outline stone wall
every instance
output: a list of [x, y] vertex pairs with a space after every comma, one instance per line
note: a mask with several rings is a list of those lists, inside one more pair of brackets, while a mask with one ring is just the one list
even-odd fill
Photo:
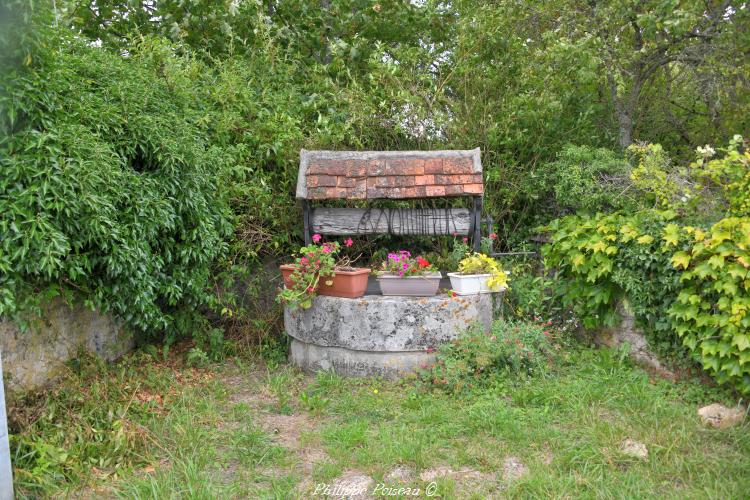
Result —
[[30, 328], [24, 331], [15, 323], [5, 320], [0, 320], [0, 349], [2, 355], [6, 389], [15, 391], [38, 389], [57, 377], [64, 371], [66, 361], [74, 358], [83, 350], [107, 360], [113, 360], [132, 350], [134, 343], [133, 336], [125, 330], [123, 326], [108, 315], [93, 311], [81, 305], [71, 306], [60, 299], [55, 299], [43, 307], [42, 317], [30, 320]]
[[616, 304], [616, 309], [621, 318], [620, 323], [613, 327], [606, 327], [590, 332], [596, 345], [606, 346], [611, 348], [627, 346], [630, 358], [638, 365], [662, 377], [672, 380], [676, 378], [675, 374], [662, 364], [658, 357], [651, 349], [643, 331], [636, 324], [636, 319], [626, 300], [621, 300]]

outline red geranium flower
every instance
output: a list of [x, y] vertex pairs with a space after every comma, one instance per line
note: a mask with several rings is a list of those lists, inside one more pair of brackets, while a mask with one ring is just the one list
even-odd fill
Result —
[[430, 264], [427, 260], [420, 256], [417, 257], [417, 262], [420, 268], [424, 268], [429, 266]]

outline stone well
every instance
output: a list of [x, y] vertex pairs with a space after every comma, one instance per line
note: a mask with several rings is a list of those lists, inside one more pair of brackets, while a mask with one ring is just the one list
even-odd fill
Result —
[[494, 318], [500, 315], [503, 294], [493, 293], [467, 296], [402, 297], [371, 295], [353, 299], [325, 296], [317, 296], [308, 310], [285, 308], [285, 329], [292, 338], [290, 360], [306, 371], [333, 370], [342, 376], [380, 376], [393, 379], [433, 361], [435, 356], [431, 351], [440, 344], [455, 338], [473, 324], [478, 322], [487, 332]]

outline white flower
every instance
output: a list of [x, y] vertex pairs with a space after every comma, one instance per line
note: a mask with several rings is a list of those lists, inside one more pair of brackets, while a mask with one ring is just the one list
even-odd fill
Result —
[[733, 136], [733, 140], [737, 142], [741, 142], [743, 139], [742, 135], [738, 134], [736, 134]]
[[715, 155], [715, 150], [708, 144], [703, 147], [698, 146], [700, 147], [697, 148], [697, 152], [703, 156], [709, 157]]

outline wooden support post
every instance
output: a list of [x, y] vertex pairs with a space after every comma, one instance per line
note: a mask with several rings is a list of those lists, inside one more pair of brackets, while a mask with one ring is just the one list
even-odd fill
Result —
[[13, 487], [12, 470], [10, 458], [10, 452], [8, 432], [5, 402], [1, 353], [0, 356], [0, 500], [13, 500]]
[[303, 222], [304, 240], [306, 246], [312, 244], [311, 219], [311, 211], [310, 202], [305, 199], [302, 200], [303, 216]]
[[473, 198], [473, 247], [476, 252], [480, 251], [481, 239], [481, 223], [482, 203], [482, 199], [479, 195]]

